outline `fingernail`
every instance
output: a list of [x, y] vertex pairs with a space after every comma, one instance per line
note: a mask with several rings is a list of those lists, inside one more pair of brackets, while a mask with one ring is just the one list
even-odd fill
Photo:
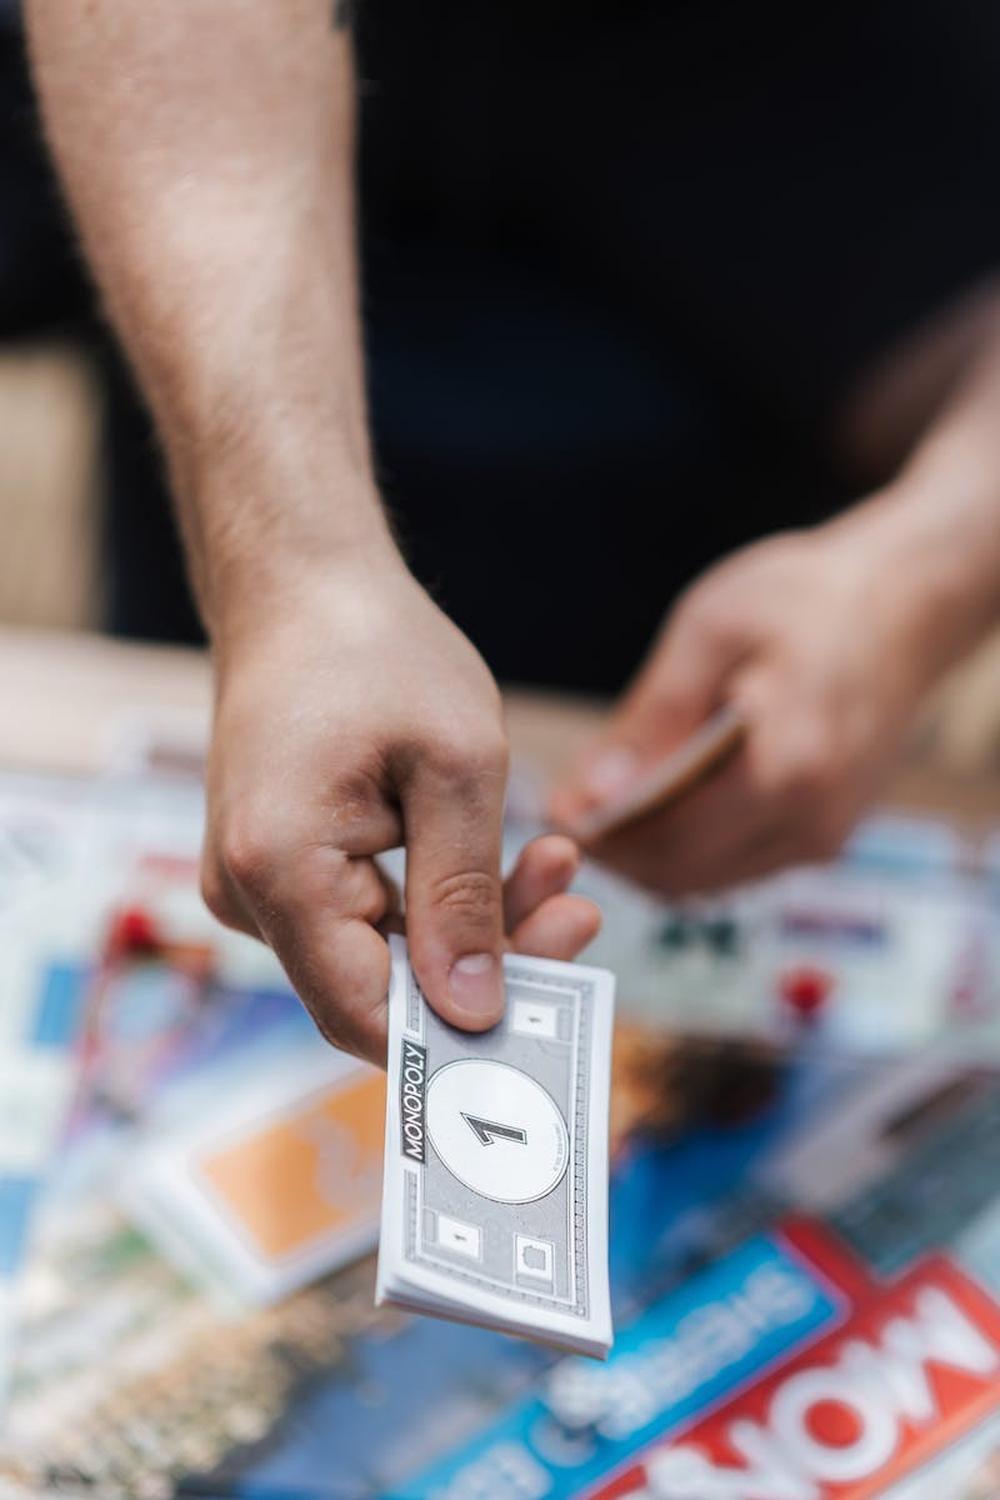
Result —
[[503, 1009], [503, 996], [500, 965], [491, 953], [479, 953], [463, 956], [454, 962], [449, 973], [449, 988], [451, 997], [457, 1009], [480, 1021], [490, 1018], [499, 1019]]
[[638, 758], [632, 750], [617, 748], [603, 752], [584, 769], [580, 782], [592, 797], [601, 801], [610, 798], [626, 789], [635, 778], [638, 766]]

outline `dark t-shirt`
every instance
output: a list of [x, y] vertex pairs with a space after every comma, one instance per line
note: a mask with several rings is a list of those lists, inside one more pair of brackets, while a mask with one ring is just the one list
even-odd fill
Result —
[[896, 337], [1000, 265], [1000, 7], [975, 0], [848, 0], [791, 6], [735, 0], [579, 0], [570, 7], [550, 0], [364, 0], [359, 10], [366, 305], [374, 422], [385, 484], [416, 567], [505, 677], [612, 688], [631, 669], [671, 595], [716, 554], [764, 530], [811, 519], [848, 497], [825, 439], [837, 402], [855, 374]]
[[393, 0], [365, 0], [359, 11], [364, 87], [364, 174], [367, 226], [373, 240], [417, 254], [485, 260], [493, 255], [606, 300], [781, 410], [820, 416], [861, 362], [969, 280], [995, 267], [1000, 253], [1000, 6], [978, 0], [824, 0], [794, 5], [738, 0], [574, 0], [428, 0], [416, 7]]

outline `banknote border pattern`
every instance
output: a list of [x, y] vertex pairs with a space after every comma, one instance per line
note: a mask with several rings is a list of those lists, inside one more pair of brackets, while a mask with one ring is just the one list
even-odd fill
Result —
[[[577, 1048], [586, 1065], [577, 1068], [572, 1126], [573, 1140], [571, 1231], [574, 1243], [572, 1300], [561, 1300], [512, 1284], [503, 1295], [526, 1306], [537, 1306], [586, 1320], [589, 1316], [589, 1270], [585, 1192], [587, 1176], [588, 1128], [587, 1092], [592, 1070], [592, 1018], [596, 985], [592, 980], [581, 981], [574, 992], [576, 1004]], [[404, 1257], [407, 1262], [438, 1272], [442, 1269], [418, 1244], [419, 1193], [418, 1168], [403, 1166], [405, 1180]], [[425, 1045], [427, 1040], [423, 1025], [423, 997], [412, 971], [408, 969], [405, 1031]], [[448, 1277], [490, 1292], [494, 1287], [491, 1280], [449, 1265]], [[518, 977], [551, 990], [554, 984], [551, 974], [519, 967]]]

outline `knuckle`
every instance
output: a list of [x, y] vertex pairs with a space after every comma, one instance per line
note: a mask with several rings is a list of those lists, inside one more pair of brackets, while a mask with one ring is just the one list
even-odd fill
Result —
[[332, 823], [338, 829], [346, 832], [366, 826], [383, 802], [382, 790], [376, 772], [363, 768], [341, 772], [335, 779], [331, 794]]
[[247, 816], [231, 821], [222, 831], [220, 839], [220, 855], [225, 869], [238, 886], [250, 892], [258, 892], [266, 884], [280, 844], [268, 820], [259, 816]]
[[503, 778], [506, 774], [509, 762], [509, 751], [506, 739], [502, 732], [485, 733], [481, 730], [467, 731], [458, 730], [446, 737], [439, 738], [433, 748], [432, 756], [436, 769], [451, 781], [466, 785], [472, 785], [484, 779]]
[[200, 891], [202, 900], [212, 916], [225, 925], [231, 925], [232, 921], [231, 905], [228, 900], [224, 884], [214, 864], [204, 863], [200, 875]]
[[500, 888], [498, 879], [483, 871], [467, 871], [441, 877], [434, 882], [430, 893], [433, 904], [440, 913], [469, 922], [492, 925], [499, 912]]

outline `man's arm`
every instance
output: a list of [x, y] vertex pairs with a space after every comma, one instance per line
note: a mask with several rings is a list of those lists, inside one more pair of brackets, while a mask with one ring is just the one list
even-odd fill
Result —
[[553, 816], [571, 832], [592, 808], [614, 805], [643, 773], [725, 701], [741, 705], [750, 726], [744, 747], [723, 769], [668, 809], [597, 843], [595, 853], [668, 896], [736, 884], [783, 865], [833, 855], [890, 770], [921, 697], [1000, 617], [1000, 295], [988, 292], [969, 299], [889, 358], [860, 386], [844, 425], [854, 461], [891, 474], [876, 493], [827, 525], [768, 539], [727, 558], [694, 584], [668, 616], [658, 641], [603, 736], [553, 796]]
[[119, 0], [31, 0], [28, 9], [31, 49], [50, 136], [100, 289], [156, 413], [183, 517], [199, 600], [214, 635], [247, 603], [250, 590], [281, 588], [289, 571], [361, 551], [378, 558], [389, 549], [386, 526], [373, 488], [366, 435], [355, 280], [352, 172], [354, 91], [349, 37], [334, 28], [328, 0], [153, 0], [138, 7]]
[[[149, 396], [165, 446], [217, 672], [204, 877], [205, 898], [220, 917], [270, 941], [327, 1035], [375, 1058], [384, 1052], [388, 953], [378, 929], [392, 901], [373, 856], [406, 840], [408, 934], [417, 972], [431, 1002], [450, 1020], [476, 1030], [493, 1023], [502, 1011], [500, 841], [507, 753], [498, 694], [483, 662], [410, 577], [393, 545], [373, 483], [366, 431], [356, 296], [352, 194], [353, 83], [349, 38], [335, 27], [329, 0], [30, 0], [30, 39], [49, 134], [104, 298]], [[534, 854], [508, 894], [508, 927], [522, 928], [536, 949], [567, 957], [593, 931], [593, 912], [561, 894], [573, 857], [564, 844]]]

